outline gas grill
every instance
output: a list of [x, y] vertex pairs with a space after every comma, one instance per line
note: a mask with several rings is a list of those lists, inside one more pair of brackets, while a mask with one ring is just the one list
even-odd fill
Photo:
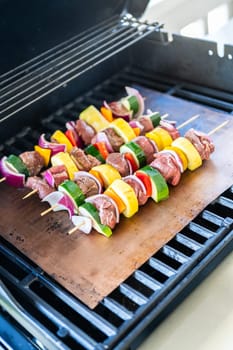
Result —
[[[92, 1], [85, 1], [85, 5], [78, 2], [52, 1], [49, 6], [45, 0], [36, 5], [26, 0], [19, 5], [17, 1], [0, 1], [2, 31], [5, 35], [2, 46], [6, 55], [1, 57], [0, 132], [1, 137], [0, 156], [13, 153], [18, 154], [26, 150], [31, 150], [42, 132], [50, 134], [57, 129], [62, 129], [68, 120], [75, 119], [82, 110], [91, 104], [99, 108], [104, 100], [112, 101], [124, 96], [124, 87], [128, 85], [138, 88], [146, 98], [153, 93], [160, 93], [204, 106], [210, 110], [219, 112], [232, 118], [233, 104], [233, 88], [231, 79], [233, 47], [225, 46], [225, 57], [219, 58], [215, 43], [182, 37], [174, 35], [171, 43], [159, 23], [148, 23], [139, 19], [148, 1], [118, 1], [116, 7], [113, 2], [97, 1], [94, 6]], [[142, 341], [216, 266], [233, 249], [233, 185], [214, 200], [188, 224], [95, 307], [91, 309], [67, 290], [5, 238], [0, 231], [0, 344], [5, 349], [135, 349]], [[16, 32], [8, 30], [11, 23], [20, 23]], [[160, 112], [166, 114], [166, 105], [161, 105]], [[52, 17], [56, 25], [51, 26]], [[25, 13], [31, 14], [25, 18]]]

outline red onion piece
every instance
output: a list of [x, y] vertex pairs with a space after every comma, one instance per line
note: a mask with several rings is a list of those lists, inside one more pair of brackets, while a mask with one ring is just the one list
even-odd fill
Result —
[[78, 229], [79, 230], [87, 234], [89, 234], [91, 232], [92, 228], [92, 222], [90, 218], [78, 215], [73, 215], [71, 218], [72, 222]]
[[53, 142], [49, 141], [45, 139], [45, 134], [41, 134], [38, 142], [39, 146], [46, 149], [50, 149], [51, 151], [51, 155], [54, 155], [60, 152], [65, 152], [66, 150], [66, 145]]
[[104, 142], [108, 151], [108, 152], [113, 153], [114, 151], [109, 140], [107, 136], [104, 132], [98, 132], [94, 137], [91, 142], [93, 143], [91, 144], [94, 144], [98, 142]]
[[144, 113], [145, 106], [143, 97], [141, 95], [138, 90], [134, 89], [136, 88], [128, 87], [126, 85], [125, 89], [129, 97], [130, 96], [135, 96], [137, 98], [139, 106], [138, 112], [134, 115], [134, 118], [136, 118], [140, 116]]
[[83, 171], [77, 171], [79, 172], [75, 172], [74, 175], [74, 181], [76, 181], [78, 177], [82, 176], [86, 176], [92, 178], [96, 183], [98, 187], [98, 192], [101, 193], [102, 191], [102, 186], [99, 180], [93, 175], [87, 172]]
[[88, 202], [93, 203], [95, 199], [100, 197], [105, 198], [110, 201], [113, 205], [115, 209], [116, 215], [116, 222], [119, 223], [120, 217], [119, 210], [117, 205], [115, 201], [110, 197], [104, 194], [97, 194], [99, 195], [94, 195], [87, 198], [86, 199], [85, 201]]
[[51, 193], [43, 198], [42, 202], [47, 202], [52, 206], [56, 205], [56, 207], [54, 207], [53, 211], [59, 211], [64, 210], [68, 211], [70, 218], [75, 214], [77, 213], [77, 212], [71, 199], [65, 194], [59, 191], [55, 191]]
[[53, 174], [51, 174], [50, 170], [46, 170], [43, 174], [43, 176], [46, 181], [51, 187], [55, 187], [55, 183], [54, 179]]
[[133, 120], [129, 122], [129, 125], [133, 128], [138, 128], [142, 131], [144, 128], [142, 124], [138, 121], [137, 120]]
[[68, 123], [67, 121], [65, 125], [68, 130], [76, 130], [76, 125], [75, 121], [68, 121]]
[[4, 181], [11, 186], [21, 188], [25, 186], [25, 174], [22, 174], [15, 172], [7, 166], [6, 162], [7, 158], [5, 155], [0, 161], [0, 172], [2, 176], [3, 177], [7, 180]]

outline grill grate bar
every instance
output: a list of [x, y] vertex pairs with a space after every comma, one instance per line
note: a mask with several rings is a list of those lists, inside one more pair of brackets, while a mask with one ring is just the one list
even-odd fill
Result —
[[134, 274], [135, 279], [136, 279], [146, 286], [154, 291], [157, 291], [161, 289], [163, 285], [163, 284], [159, 282], [144, 272], [139, 270], [136, 270]]
[[186, 256], [181, 252], [167, 245], [166, 245], [162, 248], [162, 252], [169, 257], [174, 260], [180, 263], [180, 264], [184, 264], [188, 262], [189, 258], [189, 257]]
[[222, 205], [231, 209], [233, 209], [233, 201], [228, 198], [224, 197], [225, 196], [221, 196], [215, 201]]
[[178, 233], [175, 238], [176, 241], [186, 246], [195, 252], [196, 251], [203, 247], [203, 245], [185, 236], [181, 233]]
[[175, 274], [177, 272], [173, 268], [166, 264], [160, 261], [154, 257], [151, 257], [149, 260], [149, 265], [163, 274], [168, 277], [169, 277]]
[[5, 73], [0, 76], [1, 79], [6, 78], [4, 81], [1, 81], [0, 86], [5, 84], [11, 80], [17, 81], [17, 77], [23, 75], [29, 71], [32, 70], [39, 65], [41, 65], [48, 60], [54, 57], [81, 41], [85, 41], [101, 32], [110, 26], [114, 27], [119, 21], [119, 16], [114, 16], [97, 25], [90, 28], [82, 33], [77, 35], [58, 45], [46, 51], [30, 60], [19, 66]]
[[140, 293], [125, 283], [122, 283], [120, 286], [120, 292], [128, 298], [138, 305], [142, 305], [144, 304], [149, 300], [146, 298]]
[[190, 230], [197, 234], [202, 236], [206, 238], [207, 239], [211, 238], [212, 236], [213, 238], [214, 233], [211, 231], [202, 226], [197, 224], [193, 222], [191, 222], [188, 226]]
[[[61, 64], [61, 68], [48, 76], [29, 86], [13, 96], [2, 103], [6, 106], [1, 112], [6, 115], [1, 120], [8, 118], [13, 114], [28, 106], [34, 102], [50, 93], [60, 87], [63, 86], [75, 78], [102, 62], [135, 43], [155, 31], [160, 29], [161, 26], [157, 23], [149, 26], [133, 20], [132, 23], [127, 23], [126, 31], [119, 35], [116, 35], [111, 41], [106, 43], [106, 37], [104, 43], [85, 55], [81, 56], [78, 60], [74, 59], [68, 64], [64, 65]], [[94, 45], [98, 46], [98, 42]], [[92, 52], [96, 52], [94, 56]], [[13, 103], [10, 101], [14, 99]]]
[[127, 309], [122, 305], [110, 297], [105, 297], [103, 301], [102, 302], [103, 305], [114, 313], [119, 317], [124, 320], [129, 320], [133, 318], [133, 312], [132, 312]]
[[[101, 45], [102, 41], [104, 43], [101, 47], [110, 46], [112, 42], [114, 42], [116, 38], [118, 39], [135, 31], [135, 28], [129, 28], [122, 26], [117, 32], [108, 30], [102, 33], [95, 38], [93, 38], [86, 42], [79, 45], [64, 53], [57, 58], [40, 67], [34, 72], [29, 74], [12, 84], [5, 88], [6, 92], [1, 95], [1, 99], [9, 95], [12, 96], [7, 99], [3, 102], [3, 105], [9, 103], [17, 97], [24, 93], [24, 90], [28, 91], [37, 86], [41, 84], [45, 81], [49, 80], [61, 71], [68, 68], [72, 65], [77, 64], [90, 56], [92, 56], [93, 52], [98, 52], [99, 48], [95, 46]], [[59, 66], [63, 66], [61, 70], [59, 70]], [[81, 54], [86, 52], [89, 53], [83, 55]], [[21, 89], [27, 86], [29, 88]], [[80, 57], [79, 59], [75, 59], [76, 57]], [[20, 91], [17, 93], [15, 92]]]
[[208, 210], [204, 210], [202, 213], [202, 218], [220, 227], [221, 226], [222, 226], [224, 220], [225, 219], [220, 216]]
[[203, 95], [194, 92], [181, 89], [177, 89], [174, 95], [175, 96], [184, 98], [188, 100], [197, 101], [195, 102], [200, 102], [203, 104], [215, 107], [216, 108], [230, 113], [231, 112], [233, 111], [233, 103], [230, 103], [225, 101], [219, 100], [216, 98]]

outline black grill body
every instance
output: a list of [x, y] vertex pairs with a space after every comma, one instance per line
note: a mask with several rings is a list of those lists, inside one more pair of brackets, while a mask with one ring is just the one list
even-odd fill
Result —
[[[25, 60], [33, 55], [28, 51], [21, 55], [23, 46], [18, 47], [17, 62], [5, 62], [5, 68], [1, 78], [1, 109], [0, 132], [1, 138], [0, 155], [12, 153], [18, 154], [31, 149], [42, 132], [51, 133], [56, 129], [64, 127], [65, 122], [75, 117], [83, 109], [91, 103], [99, 107], [104, 99], [110, 101], [122, 96], [125, 85], [131, 85], [141, 88], [147, 88], [198, 103], [227, 114], [231, 118], [233, 107], [233, 91], [231, 75], [232, 62], [229, 58], [233, 53], [232, 47], [226, 46], [224, 58], [217, 57], [216, 44], [177, 36], [170, 42], [158, 23], [150, 24], [136, 19], [128, 14], [125, 4], [120, 4], [116, 11], [112, 6], [108, 19], [103, 12], [89, 32], [82, 23], [73, 37], [74, 27], [71, 21], [67, 30], [63, 28], [60, 42], [55, 40], [55, 33], [50, 33], [48, 43], [43, 36], [43, 48], [37, 45], [35, 53], [40, 55], [29, 61]], [[180, 232], [99, 304], [95, 309], [91, 310], [70, 294], [42, 270], [5, 240], [0, 237], [0, 272], [1, 286], [0, 343], [3, 348], [50, 349], [135, 349], [147, 335], [233, 248], [233, 188], [231, 187], [213, 202]], [[137, 6], [137, 1], [128, 4], [136, 16], [146, 4]], [[11, 312], [13, 305], [15, 312]]]

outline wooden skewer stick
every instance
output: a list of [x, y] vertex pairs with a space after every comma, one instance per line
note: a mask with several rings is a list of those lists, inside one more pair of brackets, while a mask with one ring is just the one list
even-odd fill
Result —
[[228, 124], [229, 120], [226, 120], [226, 121], [216, 127], [210, 131], [207, 135], [209, 136], [213, 134], [222, 128], [226, 125]]
[[6, 177], [4, 177], [0, 179], [0, 183], [5, 181], [6, 179]]
[[170, 115], [167, 113], [161, 116], [161, 120], [162, 120], [168, 117]]
[[25, 199], [29, 197], [38, 192], [38, 189], [35, 189], [33, 190], [24, 196], [22, 199]]
[[48, 209], [40, 213], [42, 214], [39, 215], [43, 216], [49, 213], [50, 212], [58, 206], [58, 204], [55, 204], [53, 205]]
[[82, 226], [85, 224], [83, 222], [82, 224], [75, 226], [71, 229], [68, 231], [68, 233], [69, 235], [73, 233], [77, 230]]
[[183, 123], [178, 126], [177, 128], [178, 130], [185, 126], [199, 117], [201, 116], [198, 114], [196, 115], [195, 115], [187, 120]]

